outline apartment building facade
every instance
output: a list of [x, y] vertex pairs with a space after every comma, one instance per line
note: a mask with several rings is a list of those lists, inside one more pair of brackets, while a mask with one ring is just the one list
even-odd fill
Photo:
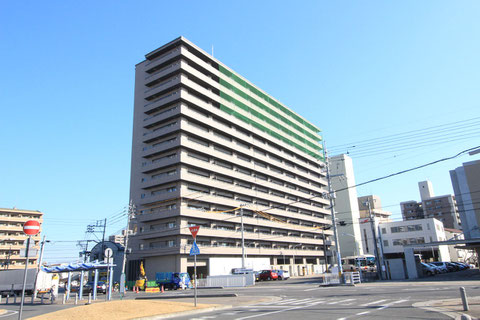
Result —
[[[189, 253], [193, 241], [188, 226], [200, 225], [196, 242], [200, 249], [197, 259], [197, 271], [208, 276], [211, 258], [242, 256], [242, 219], [245, 251], [249, 259], [269, 257], [272, 266], [294, 271], [300, 268], [307, 274], [323, 263], [326, 244], [328, 252], [332, 242], [322, 238], [322, 229], [332, 223], [325, 194], [327, 183], [323, 169], [324, 157], [318, 128], [292, 111], [183, 37], [181, 37], [145, 55], [145, 60], [136, 65], [134, 117], [130, 198], [136, 206], [136, 214], [130, 226], [133, 233], [129, 241], [132, 252], [128, 257], [132, 266], [143, 260], [148, 278], [161, 271], [192, 272], [193, 260]], [[326, 237], [331, 237], [333, 231], [325, 230]]]
[[[27, 237], [23, 231], [23, 226], [26, 221], [31, 220], [38, 220], [41, 226], [43, 222], [43, 213], [39, 211], [4, 208], [0, 208], [0, 267], [2, 270], [15, 269], [21, 269], [25, 268], [26, 257], [20, 255], [20, 250], [25, 249]], [[31, 239], [35, 242], [30, 246], [37, 250], [37, 257], [29, 257], [29, 266], [35, 266], [38, 262], [38, 254], [41, 237], [41, 231]]]
[[449, 195], [435, 196], [434, 194], [433, 187], [430, 181], [423, 181], [418, 183], [421, 200], [420, 202], [412, 201], [408, 201], [400, 203], [403, 219], [405, 220], [434, 218], [440, 220], [446, 228], [457, 229], [462, 229], [461, 224], [460, 216], [457, 208], [457, 204], [454, 195]]
[[[450, 171], [451, 180], [454, 191], [455, 197], [457, 199], [459, 212], [461, 218], [464, 236], [468, 240], [478, 238], [480, 238], [480, 160], [475, 160], [477, 161], [465, 162], [462, 166]], [[477, 252], [480, 253], [480, 249], [476, 248]]]

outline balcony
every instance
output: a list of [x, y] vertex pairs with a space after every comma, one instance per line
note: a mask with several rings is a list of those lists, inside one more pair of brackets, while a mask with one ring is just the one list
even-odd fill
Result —
[[163, 141], [162, 144], [161, 144], [154, 146], [153, 145], [144, 147], [143, 153], [142, 156], [146, 158], [155, 154], [158, 153], [171, 149], [176, 148], [180, 146], [180, 140], [178, 137], [176, 140], [172, 140], [168, 139], [167, 141]]
[[145, 72], [150, 74], [146, 76], [146, 79], [148, 79], [148, 76], [154, 74], [154, 73], [159, 70], [154, 70], [164, 63], [170, 60], [177, 58], [181, 54], [180, 47], [179, 49], [178, 47], [165, 53], [159, 57], [152, 61], [148, 60], [146, 61], [144, 66]]
[[141, 183], [141, 188], [143, 189], [147, 189], [155, 186], [164, 184], [178, 180], [180, 180], [180, 175], [178, 173], [171, 175], [167, 176], [163, 176], [145, 181]]
[[178, 75], [174, 77], [164, 81], [161, 83], [151, 88], [147, 88], [145, 91], [145, 100], [149, 101], [154, 100], [161, 95], [161, 93], [176, 85], [180, 84], [180, 75], [179, 77]]
[[152, 87], [151, 83], [169, 74], [179, 70], [180, 70], [181, 63], [177, 61], [164, 67], [152, 74], [148, 74], [145, 78], [145, 85], [148, 87]]
[[164, 105], [172, 103], [177, 100], [181, 99], [181, 90], [177, 88], [177, 89], [169, 93], [167, 93], [161, 97], [151, 102], [144, 104], [144, 108], [143, 112], [148, 113]]

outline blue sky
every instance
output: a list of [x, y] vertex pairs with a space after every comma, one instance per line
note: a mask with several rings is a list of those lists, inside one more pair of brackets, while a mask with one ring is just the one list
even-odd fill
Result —
[[[84, 239], [86, 226], [96, 220], [114, 216], [128, 203], [134, 83], [134, 67], [148, 52], [181, 35], [210, 53], [213, 49], [216, 58], [321, 128], [328, 147], [338, 152], [348, 151], [336, 146], [479, 117], [480, 40], [479, 1], [304, 1], [278, 1], [42, 1], [0, 1], [0, 48], [1, 52], [0, 105], [2, 110], [0, 120], [0, 206], [39, 210], [45, 213], [44, 233], [53, 241], [46, 249], [46, 261], [69, 261], [77, 257], [77, 249], [72, 241]], [[463, 139], [452, 141], [446, 136], [425, 147], [383, 152], [371, 156], [353, 157], [357, 183], [449, 156], [480, 144], [478, 131], [465, 131]], [[359, 188], [359, 195], [378, 194], [387, 208], [399, 217], [399, 202], [419, 198], [417, 182], [430, 179], [437, 195], [453, 193], [448, 171], [480, 156], [464, 156], [434, 166]], [[107, 235], [118, 231], [127, 221], [120, 221], [107, 227]], [[411, 148], [420, 142], [412, 141]]]

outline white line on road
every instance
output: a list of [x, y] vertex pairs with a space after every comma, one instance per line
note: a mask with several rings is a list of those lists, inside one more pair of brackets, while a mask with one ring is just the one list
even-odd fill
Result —
[[289, 309], [280, 310], [269, 312], [259, 314], [255, 315], [248, 316], [240, 318], [236, 318], [235, 320], [241, 320], [258, 317], [264, 316], [272, 314], [279, 313], [283, 312], [297, 309], [304, 308], [304, 306], [296, 306], [298, 307], [287, 308]]
[[11, 315], [18, 313], [18, 311], [10, 310], [8, 310], [7, 313], [3, 314], [4, 315], [0, 315], [0, 319], [2, 317], [12, 316]]
[[319, 288], [312, 288], [304, 290], [303, 291], [307, 292], [308, 291], [319, 290], [326, 289], [322, 287], [317, 287]]
[[395, 304], [405, 302], [409, 300], [397, 300], [399, 301], [395, 301], [391, 303], [385, 305], [379, 308], [376, 309], [378, 310], [382, 310], [389, 307], [390, 306]]
[[380, 303], [386, 301], [386, 299], [382, 299], [382, 300], [375, 301], [360, 305], [360, 306], [365, 307], [363, 306], [368, 306], [374, 304]]
[[304, 299], [298, 300], [294, 302], [291, 302], [288, 304], [292, 305], [296, 305], [308, 303], [311, 301], [315, 301], [319, 299], [317, 298], [307, 298], [309, 299]]
[[370, 313], [370, 311], [366, 311], [358, 313], [355, 315], [359, 316], [357, 315], [362, 315]]

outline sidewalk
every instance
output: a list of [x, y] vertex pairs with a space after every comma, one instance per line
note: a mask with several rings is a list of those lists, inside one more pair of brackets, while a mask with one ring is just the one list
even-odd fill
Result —
[[[468, 297], [469, 311], [464, 311], [462, 302], [460, 298], [456, 299], [453, 299], [423, 302], [415, 304], [412, 306], [442, 313], [449, 316], [453, 319], [476, 319], [480, 319], [480, 297]], [[463, 318], [462, 315], [466, 315]]]

